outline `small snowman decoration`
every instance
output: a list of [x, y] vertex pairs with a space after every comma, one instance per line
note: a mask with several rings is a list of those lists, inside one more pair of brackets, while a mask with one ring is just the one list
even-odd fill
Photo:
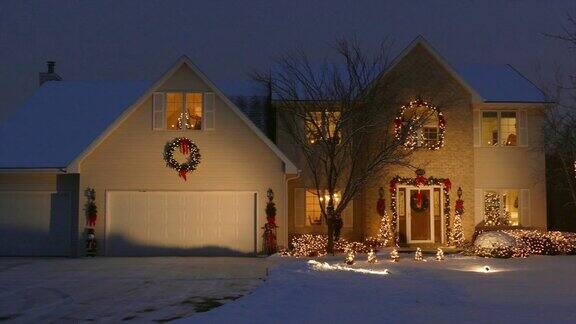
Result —
[[414, 257], [414, 260], [417, 261], [424, 261], [421, 249], [420, 247], [417, 247]]
[[395, 249], [393, 249], [390, 254], [390, 258], [392, 262], [399, 262], [400, 258], [398, 251]]
[[376, 254], [372, 248], [368, 253], [367, 255], [367, 259], [368, 263], [373, 263], [371, 264], [378, 263], [378, 258], [377, 260]]
[[440, 261], [444, 260], [444, 253], [442, 249], [440, 248], [437, 249], [436, 257], [436, 261]]

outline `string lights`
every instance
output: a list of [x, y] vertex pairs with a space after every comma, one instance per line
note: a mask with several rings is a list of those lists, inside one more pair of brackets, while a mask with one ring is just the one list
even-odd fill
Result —
[[421, 249], [420, 247], [417, 247], [415, 253], [414, 257], [414, 261], [424, 261], [424, 260]]
[[395, 248], [391, 251], [390, 256], [390, 260], [393, 262], [399, 262], [400, 258], [400, 256], [397, 250]]
[[[444, 146], [444, 138], [446, 123], [442, 113], [434, 106], [421, 99], [417, 99], [409, 102], [409, 105], [403, 105], [400, 109], [399, 114], [395, 119], [394, 123], [395, 137], [399, 141], [404, 133], [407, 135], [404, 144], [405, 148], [412, 149], [419, 147], [425, 148], [431, 150], [437, 150]], [[424, 132], [420, 132], [419, 130], [422, 126], [420, 121], [421, 117], [419, 114], [412, 116], [409, 124], [406, 118], [406, 111], [414, 112], [418, 110], [431, 111], [437, 117], [438, 121], [436, 139], [432, 140], [425, 138]], [[408, 126], [407, 130], [403, 129]]]
[[555, 231], [546, 231], [519, 229], [505, 230], [498, 231], [514, 237], [515, 243], [512, 247], [501, 243], [495, 242], [491, 248], [474, 247], [474, 254], [484, 257], [505, 258], [516, 257], [527, 257], [531, 255], [569, 255], [576, 254], [576, 233], [571, 233]]
[[442, 249], [440, 248], [437, 249], [436, 257], [436, 261], [440, 261], [444, 260], [444, 253]]

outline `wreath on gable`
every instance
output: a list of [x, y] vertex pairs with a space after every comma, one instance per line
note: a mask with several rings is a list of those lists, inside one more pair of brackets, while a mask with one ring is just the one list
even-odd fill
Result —
[[[197, 145], [189, 139], [185, 137], [178, 138], [175, 138], [165, 145], [163, 154], [167, 167], [174, 169], [178, 172], [179, 176], [186, 181], [187, 173], [195, 171], [201, 159], [201, 155]], [[187, 156], [186, 162], [180, 163], [175, 159], [173, 155], [176, 148], [178, 148], [181, 153]]]

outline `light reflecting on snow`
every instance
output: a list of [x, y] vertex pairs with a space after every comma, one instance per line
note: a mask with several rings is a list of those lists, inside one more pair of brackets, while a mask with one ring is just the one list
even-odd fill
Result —
[[320, 271], [332, 271], [336, 270], [343, 271], [347, 271], [367, 274], [384, 275], [390, 274], [389, 269], [379, 270], [375, 270], [359, 268], [353, 268], [336, 264], [332, 265], [326, 262], [320, 262], [313, 260], [309, 260], [308, 263], [313, 270]]
[[469, 272], [473, 272], [485, 274], [491, 274], [495, 273], [504, 272], [514, 271], [513, 269], [509, 269], [495, 268], [491, 266], [487, 265], [483, 265], [481, 266], [475, 266], [463, 268], [451, 268], [450, 270]]

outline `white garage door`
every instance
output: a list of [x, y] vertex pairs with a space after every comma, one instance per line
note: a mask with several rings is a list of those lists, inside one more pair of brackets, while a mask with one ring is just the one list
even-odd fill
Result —
[[115, 191], [108, 193], [107, 216], [107, 255], [125, 256], [130, 255], [139, 256], [162, 255], [229, 255], [255, 253], [255, 219], [256, 193], [252, 192], [166, 192], [162, 191], [136, 192]]
[[70, 195], [66, 193], [58, 193], [42, 191], [0, 191], [0, 255], [9, 256], [68, 256], [71, 251], [70, 243], [71, 227], [70, 219], [71, 212]]

